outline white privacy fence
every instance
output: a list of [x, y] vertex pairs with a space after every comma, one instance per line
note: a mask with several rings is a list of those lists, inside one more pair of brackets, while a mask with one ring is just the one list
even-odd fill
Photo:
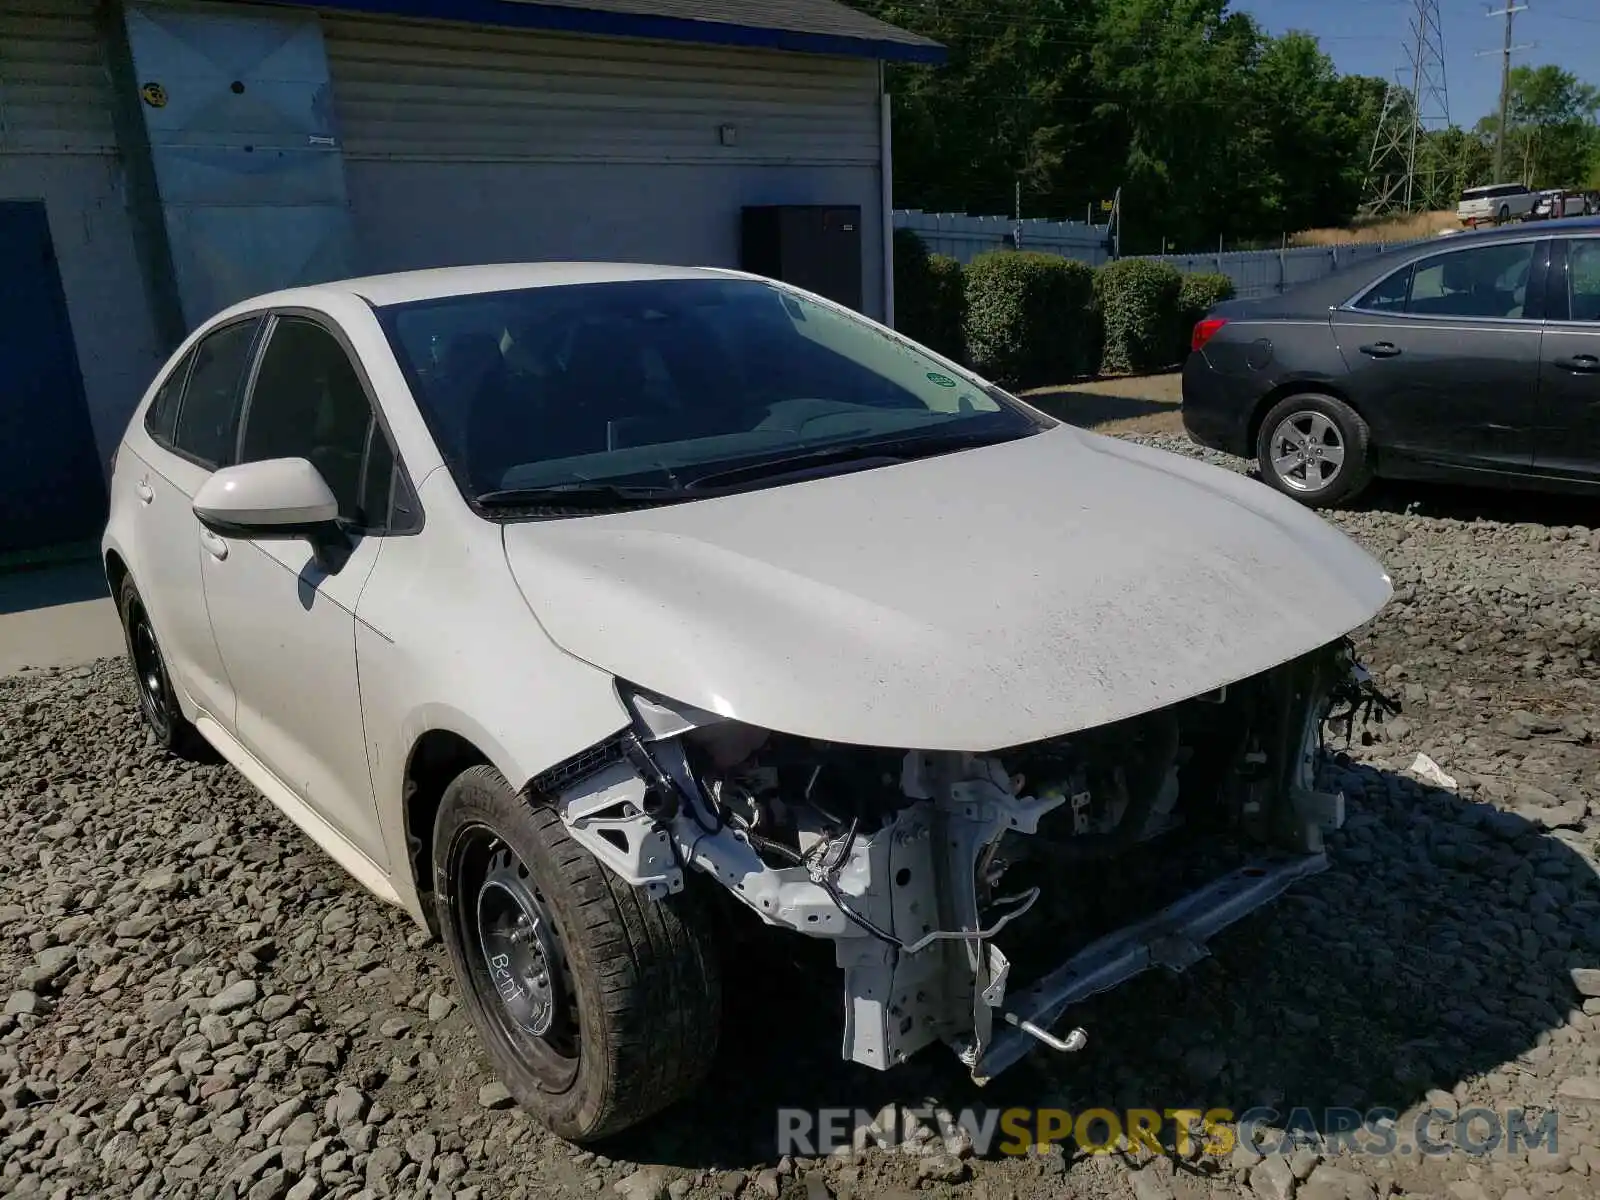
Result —
[[[926, 213], [919, 210], [897, 210], [895, 214], [895, 226], [915, 231], [931, 252], [951, 257], [964, 264], [983, 253], [1004, 248], [1010, 244], [1018, 224], [1013, 218], [1003, 217]], [[1109, 260], [1107, 227], [1075, 222], [1055, 222], [1039, 219], [1021, 221], [1021, 248], [1077, 259], [1095, 265]]]
[[1184, 273], [1220, 273], [1233, 280], [1238, 298], [1253, 298], [1282, 293], [1289, 288], [1318, 280], [1338, 270], [1374, 257], [1386, 251], [1419, 244], [1420, 239], [1401, 243], [1357, 243], [1335, 246], [1302, 247], [1274, 250], [1187, 255], [1147, 256], [1154, 260], [1169, 263]]
[[[1369, 259], [1388, 250], [1414, 245], [1429, 238], [1399, 243], [1354, 243], [1345, 245], [1144, 257], [1169, 263], [1184, 273], [1219, 273], [1230, 277], [1240, 298], [1251, 298], [1281, 293], [1288, 288], [1320, 279], [1336, 270]], [[915, 231], [932, 252], [950, 256], [965, 264], [978, 255], [1011, 246], [1018, 223], [1011, 218], [927, 213], [917, 210], [897, 210], [895, 226]], [[1021, 224], [1020, 249], [1068, 257], [1097, 267], [1111, 259], [1107, 226], [1025, 219]]]

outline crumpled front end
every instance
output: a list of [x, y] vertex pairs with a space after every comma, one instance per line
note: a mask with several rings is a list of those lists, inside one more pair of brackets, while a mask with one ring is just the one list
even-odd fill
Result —
[[[1210, 937], [1326, 866], [1322, 837], [1344, 821], [1344, 799], [1316, 789], [1326, 723], [1335, 710], [1378, 700], [1345, 638], [1234, 685], [1107, 726], [986, 754], [848, 745], [774, 733], [629, 688], [623, 694], [636, 716], [633, 728], [532, 785], [557, 806], [574, 837], [624, 879], [659, 896], [683, 889], [688, 871], [701, 871], [768, 925], [832, 941], [844, 978], [844, 1057], [882, 1070], [939, 1041], [952, 1048], [983, 1083], [1039, 1045], [1070, 1052], [1086, 1043], [1084, 1030], [1058, 1031], [1070, 1006], [1155, 966], [1179, 972], [1203, 957]], [[1230, 844], [1237, 863], [1111, 930], [1096, 931], [1073, 915], [1098, 867], [1220, 842]]]

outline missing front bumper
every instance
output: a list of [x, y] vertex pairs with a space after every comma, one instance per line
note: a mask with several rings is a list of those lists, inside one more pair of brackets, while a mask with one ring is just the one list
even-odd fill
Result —
[[1277, 899], [1295, 883], [1325, 871], [1330, 863], [1324, 853], [1259, 860], [1220, 877], [1143, 920], [1099, 939], [1038, 981], [1006, 998], [990, 1042], [971, 1072], [975, 1082], [982, 1086], [1022, 1059], [1031, 1049], [1048, 1042], [1022, 1027], [1026, 1024], [1047, 1032], [1071, 1006], [1159, 966], [1178, 973], [1207, 955], [1206, 943], [1222, 930]]

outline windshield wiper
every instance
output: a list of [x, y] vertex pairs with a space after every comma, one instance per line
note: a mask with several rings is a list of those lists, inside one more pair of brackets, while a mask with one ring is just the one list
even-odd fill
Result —
[[474, 496], [474, 503], [484, 507], [520, 508], [524, 507], [599, 508], [647, 503], [666, 503], [689, 498], [684, 488], [633, 486], [612, 484], [575, 482], [532, 487], [491, 490]]
[[791, 473], [815, 466], [874, 463], [892, 465], [925, 455], [932, 455], [1012, 440], [1015, 435], [976, 434], [970, 433], [922, 435], [812, 450], [796, 454], [784, 455], [696, 477], [684, 485], [683, 491], [698, 492]]

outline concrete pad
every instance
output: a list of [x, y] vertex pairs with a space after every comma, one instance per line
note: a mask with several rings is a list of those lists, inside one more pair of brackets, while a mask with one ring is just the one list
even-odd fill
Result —
[[124, 655], [125, 647], [120, 624], [99, 563], [90, 562], [0, 573], [0, 676], [11, 675], [27, 667], [39, 668], [83, 665], [103, 657]]

